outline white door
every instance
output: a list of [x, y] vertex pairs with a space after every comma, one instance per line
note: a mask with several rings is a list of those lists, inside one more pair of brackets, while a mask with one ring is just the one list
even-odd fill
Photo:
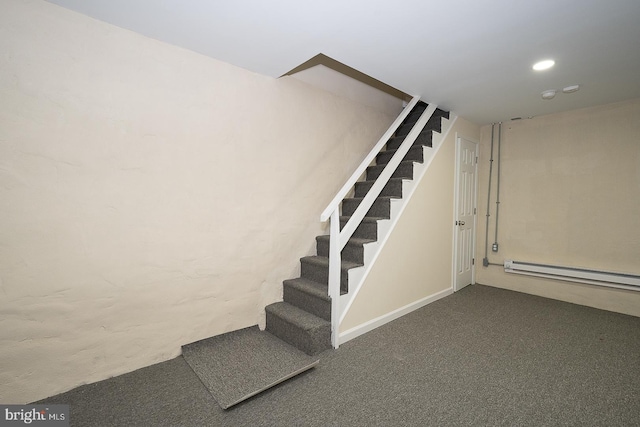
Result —
[[477, 174], [477, 152], [478, 144], [463, 138], [458, 137], [456, 147], [457, 158], [456, 171], [456, 206], [454, 223], [455, 229], [454, 236], [454, 248], [455, 252], [454, 261], [455, 268], [454, 275], [454, 291], [457, 291], [474, 282], [474, 273], [476, 212]]

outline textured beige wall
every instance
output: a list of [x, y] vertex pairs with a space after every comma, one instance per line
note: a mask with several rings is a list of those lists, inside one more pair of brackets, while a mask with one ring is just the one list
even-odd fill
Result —
[[281, 280], [297, 276], [300, 257], [314, 252], [314, 236], [324, 231], [318, 215], [395, 117], [288, 78], [275, 80], [96, 21], [42, 1], [4, 0], [0, 5], [0, 293], [0, 403], [24, 403], [177, 356], [182, 344], [261, 322], [265, 304], [281, 299]]
[[[506, 259], [615, 271], [640, 275], [640, 149], [640, 100], [629, 101], [503, 124], [502, 161], [499, 220], [499, 253], [493, 254], [490, 247], [494, 240], [496, 182], [494, 179], [489, 232], [489, 260], [501, 264]], [[506, 274], [501, 266], [479, 267], [477, 271], [477, 282], [595, 307], [640, 316], [640, 292], [610, 289], [595, 286]], [[477, 260], [484, 256], [486, 208], [491, 131], [490, 125], [482, 128], [480, 163], [479, 221]]]
[[441, 291], [452, 288], [453, 237], [455, 158], [455, 135], [479, 141], [480, 127], [459, 117], [452, 127], [442, 146], [418, 186], [383, 248], [340, 327], [341, 332], [351, 329]]

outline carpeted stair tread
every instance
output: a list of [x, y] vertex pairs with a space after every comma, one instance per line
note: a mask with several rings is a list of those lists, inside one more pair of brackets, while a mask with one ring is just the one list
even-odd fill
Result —
[[[402, 198], [403, 182], [404, 178], [390, 178], [383, 188], [379, 195], [380, 196], [386, 196], [393, 197]], [[366, 181], [360, 181], [356, 183], [355, 188], [355, 192], [354, 197], [364, 197], [369, 191], [376, 181], [374, 180], [370, 180]]]
[[326, 301], [331, 301], [331, 299], [328, 295], [328, 286], [324, 284], [307, 279], [303, 278], [297, 278], [293, 279], [288, 279], [284, 281], [284, 286], [288, 286], [292, 287]]
[[[301, 258], [301, 262], [304, 262], [318, 266], [327, 267], [328, 269], [329, 263], [329, 258], [321, 256], [309, 256]], [[363, 265], [348, 261], [342, 260], [341, 265], [341, 270], [347, 270], [353, 268], [361, 267]]]
[[[398, 167], [391, 177], [396, 178], [413, 179], [413, 169], [414, 163], [413, 161], [403, 160]], [[367, 168], [366, 176], [366, 180], [373, 180], [378, 178], [386, 166], [387, 165], [374, 165]]]
[[[365, 184], [370, 186], [374, 184], [377, 181], [373, 180], [367, 180], [363, 181], [360, 181], [355, 184]], [[395, 181], [400, 183], [406, 179], [403, 178], [391, 178], [390, 177], [389, 182]]]
[[[328, 284], [329, 278], [329, 258], [322, 256], [310, 256], [301, 258], [301, 277], [321, 283]], [[349, 287], [349, 270], [353, 268], [362, 267], [363, 264], [354, 262], [349, 260], [341, 259], [340, 280], [340, 286], [342, 291], [348, 291]]]
[[[361, 246], [368, 243], [375, 242], [375, 240], [373, 239], [362, 238], [356, 237], [351, 237], [347, 243], [347, 245], [350, 245]], [[321, 235], [316, 237], [316, 240], [329, 242], [330, 240], [330, 235]]]
[[[377, 221], [384, 220], [388, 219], [387, 218], [381, 217], [371, 217], [367, 216], [363, 218], [361, 222], [364, 223], [373, 223], [377, 224]], [[342, 226], [347, 223], [351, 216], [340, 216], [341, 226]]]
[[226, 409], [299, 374], [317, 365], [319, 360], [290, 345], [266, 331], [260, 331], [257, 325], [192, 343], [182, 347], [183, 358], [218, 402], [222, 408]]
[[270, 313], [278, 315], [281, 318], [300, 327], [305, 330], [311, 330], [327, 326], [329, 322], [318, 317], [304, 310], [287, 303], [285, 301], [268, 305], [267, 308]]
[[[434, 131], [441, 132], [441, 122], [440, 117], [431, 117], [427, 122], [421, 132]], [[413, 128], [417, 120], [416, 121], [403, 123], [401, 126], [399, 126], [395, 133], [395, 137], [399, 137], [408, 135]]]
[[[357, 237], [352, 236], [347, 242], [347, 243], [341, 252], [341, 256], [342, 260], [349, 261], [363, 265], [364, 263], [364, 244], [375, 242], [373, 239]], [[317, 245], [317, 255], [324, 257], [329, 257], [330, 247], [330, 235], [324, 235], [316, 237]]]
[[312, 280], [301, 277], [301, 278], [286, 280], [283, 283], [283, 297], [284, 301], [328, 321], [331, 321], [331, 299], [328, 294], [328, 285]]
[[[402, 160], [405, 161], [410, 160], [415, 162], [422, 163], [423, 161], [423, 149], [421, 145], [412, 145]], [[392, 158], [398, 150], [396, 149], [389, 149], [379, 153], [376, 158], [377, 165], [385, 165], [390, 162]]]
[[283, 301], [269, 305], [265, 308], [267, 321], [267, 330], [279, 338], [283, 340], [308, 354], [313, 355], [331, 347], [331, 325], [330, 321], [323, 319], [293, 305]]
[[[432, 142], [433, 132], [422, 132], [416, 139], [411, 146], [427, 146], [432, 147]], [[386, 145], [386, 149], [389, 150], [394, 149], [398, 149], [404, 140], [405, 140], [406, 136], [402, 136], [400, 137], [393, 137], [388, 140]]]
[[[399, 197], [379, 196], [374, 199], [371, 205], [365, 213], [364, 216], [379, 216], [385, 218], [391, 218], [391, 201], [399, 199]], [[341, 208], [342, 212], [342, 215], [351, 215], [355, 214], [362, 204], [363, 197], [348, 197], [350, 198], [343, 199]]]
[[[398, 197], [378, 196], [373, 202], [369, 209], [365, 212], [365, 216], [378, 216], [386, 218], [390, 218], [391, 210], [391, 201], [395, 199], [399, 199]], [[341, 207], [343, 215], [353, 215], [360, 206], [362, 202], [363, 198], [354, 197], [354, 198], [344, 198]]]
[[450, 115], [449, 111], [446, 111], [439, 108], [436, 108], [436, 109], [432, 117], [438, 117], [442, 118], [449, 119], [449, 115]]
[[[409, 114], [402, 123], [409, 123], [416, 122], [421, 115], [423, 114], [427, 107], [428, 106], [416, 106]], [[439, 108], [436, 108], [431, 118], [431, 119], [436, 118], [442, 118], [449, 119], [449, 112], [443, 110]]]
[[[362, 201], [364, 197], [353, 197], [349, 198], [342, 199], [345, 200], [356, 200], [360, 202]], [[376, 199], [397, 199], [397, 197], [385, 196], [381, 196], [383, 197], [379, 197]]]
[[[359, 237], [377, 240], [377, 229], [379, 220], [386, 220], [382, 217], [364, 217], [362, 221], [358, 226], [355, 231], [352, 237]], [[341, 230], [346, 225], [351, 216], [340, 216], [340, 224]]]

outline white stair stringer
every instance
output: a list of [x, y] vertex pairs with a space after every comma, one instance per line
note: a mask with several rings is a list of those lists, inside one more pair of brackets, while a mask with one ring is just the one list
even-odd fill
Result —
[[[378, 220], [377, 241], [369, 243], [364, 245], [364, 266], [348, 270], [349, 292], [340, 296], [338, 329], [363, 285], [377, 258], [398, 221], [404, 209], [411, 199], [415, 190], [423, 178], [457, 118], [452, 112], [449, 119], [442, 118], [441, 133], [433, 132], [432, 147], [423, 146], [424, 154], [422, 163], [414, 163], [414, 180], [403, 180], [403, 199], [392, 199], [390, 219]], [[343, 342], [344, 333], [340, 333], [340, 341]]]

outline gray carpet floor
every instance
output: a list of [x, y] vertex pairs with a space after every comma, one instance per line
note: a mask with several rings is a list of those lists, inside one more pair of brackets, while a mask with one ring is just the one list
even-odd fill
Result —
[[219, 406], [182, 357], [89, 385], [46, 399], [42, 403], [62, 403], [71, 405], [71, 425], [78, 426], [640, 426], [640, 318], [590, 308], [480, 285], [473, 285], [340, 346], [337, 351], [329, 350], [319, 355], [320, 365], [225, 411]]

